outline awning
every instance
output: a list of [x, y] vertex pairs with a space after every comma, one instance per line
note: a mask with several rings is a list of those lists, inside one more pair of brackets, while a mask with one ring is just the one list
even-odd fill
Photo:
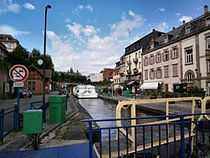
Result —
[[143, 83], [140, 88], [140, 89], [144, 90], [145, 89], [157, 89], [158, 87], [158, 83], [161, 84], [162, 82], [149, 82], [147, 83]]

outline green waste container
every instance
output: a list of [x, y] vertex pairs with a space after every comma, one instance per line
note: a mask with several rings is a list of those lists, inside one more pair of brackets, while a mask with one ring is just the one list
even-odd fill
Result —
[[130, 97], [130, 91], [128, 89], [126, 92], [126, 97]]
[[42, 110], [26, 110], [28, 111], [24, 111], [23, 116], [23, 133], [25, 134], [29, 134], [42, 133], [43, 127], [43, 120], [42, 116], [43, 118]]
[[55, 123], [64, 121], [65, 119], [65, 112], [66, 106], [65, 102], [66, 100], [66, 96], [64, 95], [60, 96], [50, 96], [48, 97], [49, 107], [49, 120], [51, 123]]
[[110, 92], [108, 92], [108, 96], [110, 96]]

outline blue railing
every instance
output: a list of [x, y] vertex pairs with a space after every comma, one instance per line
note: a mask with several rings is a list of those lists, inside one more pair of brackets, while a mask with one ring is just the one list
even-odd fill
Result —
[[[136, 157], [141, 154], [144, 157], [154, 157], [158, 155], [161, 157], [172, 157], [176, 158], [195, 157], [208, 157], [210, 152], [210, 120], [199, 120], [201, 119], [194, 120], [194, 118], [201, 118], [200, 116], [206, 115], [210, 115], [210, 113], [204, 113], [200, 114], [187, 114], [181, 115], [159, 116], [150, 117], [132, 118], [111, 119], [101, 120], [83, 120], [82, 122], [89, 122], [89, 158], [93, 158], [93, 132], [98, 131], [99, 133], [99, 142], [95, 143], [95, 150], [98, 157], [122, 157], [124, 154], [128, 158], [132, 153]], [[119, 121], [123, 121], [123, 126], [105, 127], [101, 128], [93, 127], [93, 123], [101, 122], [111, 121], [114, 122]], [[144, 123], [133, 126], [127, 124], [128, 121], [135, 120], [140, 122], [147, 119], [151, 120]], [[103, 135], [103, 131], [107, 131], [108, 135], [105, 140]], [[131, 133], [134, 128], [134, 138], [129, 137], [129, 133]], [[113, 134], [115, 130], [116, 136], [116, 140], [113, 140], [111, 134]], [[123, 136], [121, 133], [122, 127], [126, 132]], [[161, 120], [165, 119], [168, 118], [168, 122], [164, 121], [161, 124]], [[152, 120], [159, 120], [159, 123], [156, 123]], [[173, 119], [176, 121], [169, 121]]]
[[43, 111], [43, 119], [45, 123], [46, 121], [46, 105], [45, 101], [38, 101], [34, 102], [31, 102], [30, 107], [31, 111], [33, 109], [42, 109]]
[[3, 144], [3, 138], [13, 131], [14, 129], [17, 130], [19, 129], [19, 108], [16, 103], [13, 107], [11, 107], [4, 109], [0, 109], [0, 142], [1, 140]]

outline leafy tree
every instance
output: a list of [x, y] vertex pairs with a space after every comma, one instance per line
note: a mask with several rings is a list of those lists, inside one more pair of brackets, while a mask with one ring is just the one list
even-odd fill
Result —
[[27, 67], [31, 65], [30, 62], [30, 56], [28, 51], [24, 48], [20, 46], [16, 47], [10, 54], [9, 52], [5, 60], [11, 64], [13, 65], [20, 64], [21, 64]]

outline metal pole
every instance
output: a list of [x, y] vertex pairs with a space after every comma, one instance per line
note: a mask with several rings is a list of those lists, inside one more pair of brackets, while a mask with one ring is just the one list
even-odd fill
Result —
[[45, 76], [46, 62], [46, 34], [47, 20], [47, 9], [52, 7], [49, 5], [48, 4], [45, 8], [45, 18], [44, 33], [44, 52], [43, 67], [43, 100], [45, 104], [45, 87], [46, 87], [45, 83], [46, 77]]

